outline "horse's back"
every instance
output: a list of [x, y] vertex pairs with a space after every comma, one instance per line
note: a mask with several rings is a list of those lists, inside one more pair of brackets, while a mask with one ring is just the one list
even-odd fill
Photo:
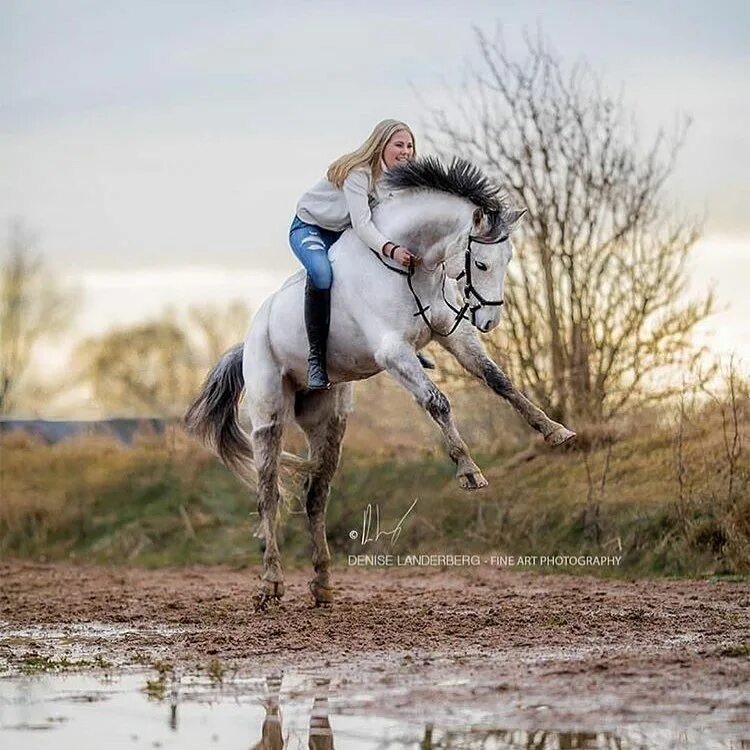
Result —
[[[328, 368], [330, 381], [337, 382], [366, 378], [380, 371], [374, 353], [383, 334], [380, 311], [392, 307], [397, 292], [396, 285], [403, 284], [403, 277], [383, 270], [352, 230], [345, 232], [329, 251], [334, 277], [331, 295], [331, 320], [328, 344]], [[246, 361], [261, 358], [270, 358], [281, 375], [290, 378], [300, 388], [306, 383], [308, 346], [304, 317], [304, 304], [306, 272], [302, 269], [284, 281], [281, 287], [264, 302], [252, 323], [246, 344]]]

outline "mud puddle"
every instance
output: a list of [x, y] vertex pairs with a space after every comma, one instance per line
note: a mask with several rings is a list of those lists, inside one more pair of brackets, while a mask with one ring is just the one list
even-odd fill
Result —
[[[285, 747], [335, 748], [622, 748], [750, 748], [750, 586], [745, 582], [687, 581], [631, 581], [491, 571], [336, 571], [337, 602], [329, 609], [311, 606], [306, 570], [287, 572], [287, 594], [279, 606], [259, 613], [252, 608], [258, 569], [196, 568], [151, 571], [56, 564], [0, 563], [0, 747], [262, 747], [261, 738], [286, 737]], [[322, 730], [309, 741], [311, 710], [318, 699], [313, 728]], [[267, 679], [282, 672], [284, 680], [277, 690]]]
[[0, 742], [6, 750], [34, 748], [64, 750], [97, 745], [114, 748], [252, 748], [274, 750], [297, 748], [350, 748], [354, 750], [460, 748], [557, 750], [564, 748], [643, 750], [666, 748], [739, 750], [750, 746], [750, 740], [698, 730], [686, 731], [676, 727], [632, 724], [611, 730], [567, 731], [544, 725], [544, 705], [535, 706], [539, 716], [537, 728], [514, 728], [502, 711], [489, 711], [466, 705], [435, 705], [423, 718], [404, 719], [366, 710], [374, 695], [349, 690], [337, 681], [307, 673], [274, 673], [264, 676], [180, 674], [179, 670], [145, 672], [24, 676], [0, 679]]

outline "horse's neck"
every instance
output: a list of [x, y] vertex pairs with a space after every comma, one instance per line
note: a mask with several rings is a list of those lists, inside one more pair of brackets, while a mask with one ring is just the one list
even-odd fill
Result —
[[376, 221], [382, 233], [420, 256], [424, 268], [433, 268], [442, 262], [464, 243], [469, 231], [472, 209], [465, 201], [451, 195], [431, 193], [425, 191], [403, 196], [398, 196], [376, 208]]

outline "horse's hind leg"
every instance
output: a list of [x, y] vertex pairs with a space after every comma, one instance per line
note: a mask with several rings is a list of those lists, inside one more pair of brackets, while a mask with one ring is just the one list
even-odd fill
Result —
[[333, 591], [330, 581], [330, 555], [326, 534], [326, 510], [331, 481], [338, 466], [348, 414], [351, 409], [352, 384], [339, 384], [329, 391], [298, 394], [296, 406], [296, 418], [306, 435], [309, 444], [310, 460], [315, 464], [306, 482], [306, 506], [312, 542], [312, 559], [315, 575], [309, 585], [317, 605], [330, 604], [333, 600]]
[[291, 393], [286, 389], [281, 377], [269, 373], [266, 380], [247, 383], [248, 411], [253, 426], [252, 437], [254, 458], [257, 474], [258, 507], [265, 544], [264, 559], [264, 570], [256, 600], [257, 608], [264, 608], [271, 603], [277, 603], [284, 594], [284, 578], [276, 536], [280, 503], [281, 498], [278, 484], [279, 474], [279, 459], [281, 451], [284, 421], [291, 408]]
[[280, 502], [280, 494], [278, 484], [278, 463], [281, 447], [283, 428], [281, 423], [271, 423], [253, 430], [252, 437], [255, 462], [258, 475], [258, 507], [261, 519], [262, 532], [265, 540], [264, 562], [264, 570], [256, 602], [260, 608], [280, 600], [284, 593], [283, 573], [276, 535]]

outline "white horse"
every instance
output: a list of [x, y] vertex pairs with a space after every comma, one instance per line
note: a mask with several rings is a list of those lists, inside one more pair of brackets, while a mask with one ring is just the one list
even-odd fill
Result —
[[[262, 305], [252, 323], [245, 342], [228, 351], [209, 374], [202, 391], [185, 416], [186, 427], [213, 447], [229, 468], [246, 478], [254, 456], [261, 527], [265, 538], [264, 569], [257, 603], [262, 606], [283, 596], [284, 584], [276, 533], [280, 497], [278, 480], [283, 428], [293, 417], [305, 433], [309, 444], [309, 473], [305, 487], [315, 575], [309, 586], [318, 605], [332, 602], [325, 515], [330, 483], [338, 465], [347, 418], [352, 408], [353, 383], [385, 370], [413, 395], [441, 429], [460, 487], [470, 491], [488, 485], [456, 427], [448, 399], [426, 375], [415, 353], [433, 339], [451, 353], [466, 369], [514, 407], [551, 446], [572, 440], [576, 434], [554, 421], [516, 389], [500, 367], [488, 357], [476, 331], [488, 332], [500, 321], [505, 273], [512, 254], [509, 236], [525, 212], [510, 210], [483, 174], [468, 162], [456, 159], [447, 167], [435, 159], [422, 159], [392, 170], [389, 179], [393, 194], [374, 209], [373, 219], [384, 234], [417, 253], [422, 261], [406, 273], [367, 248], [352, 231], [346, 231], [329, 252], [334, 270], [327, 369], [333, 387], [327, 391], [306, 391], [307, 343], [303, 318], [304, 271], [294, 275]], [[238, 425], [237, 412], [243, 390], [245, 415], [252, 426], [250, 438]]]

